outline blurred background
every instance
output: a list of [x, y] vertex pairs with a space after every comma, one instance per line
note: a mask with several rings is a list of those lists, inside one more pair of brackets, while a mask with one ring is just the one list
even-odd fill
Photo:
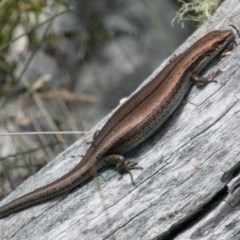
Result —
[[[0, 129], [1, 134], [0, 139], [0, 199], [18, 186], [22, 181], [42, 167], [81, 136], [80, 134], [24, 135], [8, 134], [12, 132], [26, 133], [24, 132], [63, 131], [88, 131], [118, 105], [120, 100], [133, 92], [155, 68], [177, 48], [206, 17], [206, 11], [202, 4], [210, 1], [185, 1], [155, 0], [128, 0], [68, 1], [58, 0], [52, 1], [30, 0], [1, 0], [0, 5]], [[207, 11], [211, 13], [216, 7], [219, 2], [213, 6], [208, 6]]]

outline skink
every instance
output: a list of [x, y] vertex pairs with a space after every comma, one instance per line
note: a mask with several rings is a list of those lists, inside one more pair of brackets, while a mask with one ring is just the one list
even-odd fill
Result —
[[216, 57], [233, 46], [235, 42], [235, 36], [231, 30], [217, 30], [209, 33], [201, 38], [187, 50], [170, 61], [166, 67], [149, 83], [142, 88], [119, 108], [106, 123], [94, 138], [92, 143], [80, 163], [69, 172], [57, 180], [20, 197], [7, 204], [0, 207], [0, 218], [3, 218], [13, 213], [20, 211], [36, 204], [55, 197], [62, 193], [72, 189], [81, 183], [86, 177], [86, 173], [92, 173], [95, 166], [104, 159], [110, 162], [114, 162], [128, 173], [132, 169], [124, 164], [124, 154], [136, 147], [152, 135], [163, 124], [179, 105], [182, 100], [193, 84], [199, 81], [208, 83], [214, 79], [199, 79], [198, 74]]

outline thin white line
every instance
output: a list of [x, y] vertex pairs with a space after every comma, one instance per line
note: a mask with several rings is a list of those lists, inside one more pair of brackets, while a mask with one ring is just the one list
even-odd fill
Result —
[[10, 136], [15, 135], [13, 136], [18, 135], [45, 135], [62, 134], [84, 134], [88, 132], [84, 131], [61, 131], [63, 132], [58, 131], [54, 132], [54, 131], [47, 132], [48, 131], [44, 132], [0, 132], [0, 136]]

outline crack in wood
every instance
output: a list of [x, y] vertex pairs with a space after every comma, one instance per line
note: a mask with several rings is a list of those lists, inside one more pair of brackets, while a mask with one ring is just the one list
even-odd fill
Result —
[[228, 190], [227, 186], [224, 186], [221, 190], [216, 193], [210, 200], [201, 206], [194, 212], [188, 216], [187, 216], [171, 226], [166, 232], [154, 238], [153, 240], [169, 240], [174, 239], [178, 235], [191, 227], [195, 224], [197, 223], [217, 207], [224, 199], [228, 194]]

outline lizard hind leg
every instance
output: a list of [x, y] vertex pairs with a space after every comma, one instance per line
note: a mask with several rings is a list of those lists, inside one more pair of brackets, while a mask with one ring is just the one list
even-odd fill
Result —
[[104, 157], [104, 159], [106, 162], [110, 164], [115, 165], [116, 170], [121, 174], [120, 179], [122, 178], [124, 174], [129, 174], [131, 178], [131, 183], [132, 181], [133, 186], [135, 186], [135, 182], [134, 182], [132, 173], [130, 172], [133, 170], [142, 170], [143, 168], [136, 165], [138, 164], [135, 163], [130, 165], [127, 163], [126, 162], [124, 156], [117, 154], [112, 154]]

